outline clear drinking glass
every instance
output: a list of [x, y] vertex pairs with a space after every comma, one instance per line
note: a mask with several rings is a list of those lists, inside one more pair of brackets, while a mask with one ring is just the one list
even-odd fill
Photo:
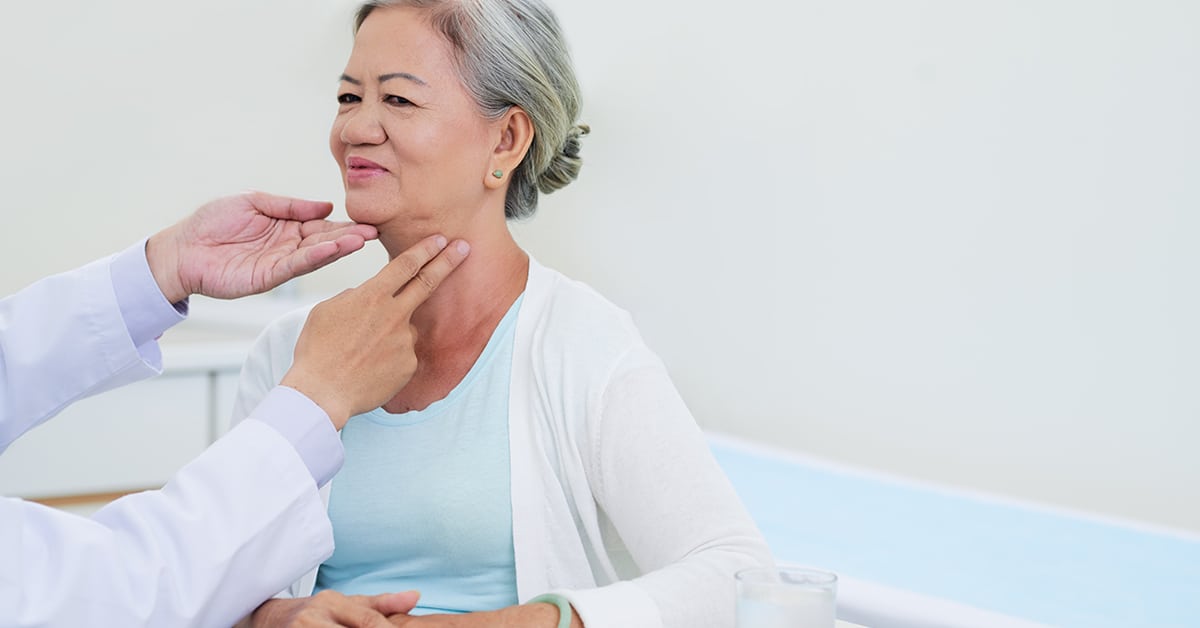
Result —
[[835, 628], [836, 618], [836, 599], [837, 577], [834, 573], [802, 567], [781, 567], [777, 568], [753, 568], [740, 571], [735, 576], [737, 587], [737, 628]]

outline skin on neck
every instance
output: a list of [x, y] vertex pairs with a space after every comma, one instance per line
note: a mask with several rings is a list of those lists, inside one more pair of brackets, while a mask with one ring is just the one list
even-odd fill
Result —
[[525, 288], [528, 275], [529, 257], [514, 241], [504, 218], [502, 190], [497, 199], [493, 199], [477, 212], [450, 212], [463, 219], [442, 220], [440, 224], [418, 224], [399, 218], [379, 226], [380, 240], [392, 258], [428, 235], [439, 233], [451, 240], [462, 238], [471, 245], [471, 254], [412, 315], [411, 322], [416, 330], [417, 371], [404, 389], [383, 407], [393, 414], [425, 409], [429, 404], [445, 397], [461, 380], [479, 357], [500, 321]]
[[441, 233], [451, 240], [462, 238], [471, 245], [471, 256], [413, 313], [412, 320], [424, 349], [430, 352], [429, 359], [438, 363], [438, 354], [443, 351], [459, 349], [464, 342], [469, 345], [481, 335], [485, 344], [495, 326], [524, 289], [528, 275], [529, 257], [514, 240], [504, 217], [504, 189], [486, 195], [484, 206], [475, 211], [452, 212], [458, 219], [446, 219], [435, 225], [432, 220], [420, 225], [400, 218], [379, 226], [379, 239], [392, 258], [431, 234]]

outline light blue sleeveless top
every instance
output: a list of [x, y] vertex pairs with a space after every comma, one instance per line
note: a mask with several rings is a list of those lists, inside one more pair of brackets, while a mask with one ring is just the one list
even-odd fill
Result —
[[518, 298], [500, 322], [475, 365], [447, 397], [419, 411], [393, 415], [381, 409], [351, 418], [340, 434], [346, 451], [344, 466], [333, 480], [329, 512], [334, 527], [335, 552], [319, 569], [315, 592], [328, 588], [347, 594], [374, 594], [415, 589], [422, 592], [415, 614], [492, 610], [517, 604], [511, 505], [508, 426], [509, 387], [516, 316], [523, 298]]

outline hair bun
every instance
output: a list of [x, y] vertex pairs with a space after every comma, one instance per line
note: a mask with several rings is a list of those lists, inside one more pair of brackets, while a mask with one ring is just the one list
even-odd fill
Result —
[[564, 187], [577, 178], [582, 165], [582, 160], [579, 156], [581, 148], [581, 138], [590, 133], [590, 126], [583, 124], [576, 124], [569, 129], [564, 139], [562, 146], [538, 180], [538, 188], [543, 193], [550, 193]]
[[561, 152], [565, 155], [572, 158], [578, 158], [581, 146], [580, 138], [590, 133], [590, 127], [585, 124], [575, 124], [567, 133]]

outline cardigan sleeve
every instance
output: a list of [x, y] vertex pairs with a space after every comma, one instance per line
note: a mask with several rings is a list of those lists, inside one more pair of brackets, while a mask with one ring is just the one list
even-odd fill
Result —
[[704, 436], [670, 380], [663, 363], [647, 351], [633, 353], [612, 376], [601, 398], [597, 419], [589, 427], [590, 459], [593, 494], [643, 576], [598, 589], [566, 593], [588, 628], [606, 628], [631, 625], [676, 628], [728, 627], [734, 624], [735, 606], [734, 573], [743, 568], [772, 564], [767, 545], [707, 446]]

